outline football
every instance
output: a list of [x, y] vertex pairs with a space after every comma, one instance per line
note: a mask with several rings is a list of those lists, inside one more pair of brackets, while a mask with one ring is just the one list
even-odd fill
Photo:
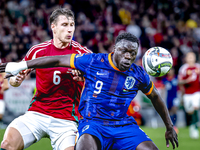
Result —
[[169, 51], [164, 48], [160, 47], [153, 47], [149, 49], [148, 49], [143, 56], [142, 61], [142, 65], [146, 72], [150, 75], [154, 77], [159, 77], [163, 76], [168, 73], [171, 68], [173, 64], [172, 56], [171, 55]]

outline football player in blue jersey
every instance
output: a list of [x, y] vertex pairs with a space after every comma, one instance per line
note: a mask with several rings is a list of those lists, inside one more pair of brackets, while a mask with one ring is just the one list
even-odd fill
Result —
[[168, 110], [163, 100], [148, 75], [143, 68], [133, 63], [135, 59], [138, 51], [139, 43], [138, 39], [133, 35], [129, 33], [121, 33], [116, 39], [114, 49], [112, 53], [108, 54], [98, 53], [100, 54], [85, 54], [81, 55], [77, 54], [40, 58], [25, 62], [1, 64], [0, 68], [0, 72], [6, 72], [15, 75], [20, 71], [29, 68], [39, 68], [62, 67], [70, 67], [75, 68], [83, 72], [85, 80], [85, 86], [81, 96], [81, 100], [79, 106], [79, 111], [83, 117], [79, 122], [79, 137], [76, 145], [76, 149], [79, 150], [85, 149], [89, 150], [106, 149], [104, 150], [113, 149], [152, 150], [158, 149], [151, 139], [140, 129], [133, 117], [127, 115], [127, 109], [132, 100], [137, 94], [138, 90], [141, 90], [150, 99], [158, 113], [159, 113], [166, 127], [165, 137], [167, 147], [169, 147], [169, 140], [174, 148], [178, 145], [178, 140], [176, 132], [174, 131], [172, 122], [169, 116]]

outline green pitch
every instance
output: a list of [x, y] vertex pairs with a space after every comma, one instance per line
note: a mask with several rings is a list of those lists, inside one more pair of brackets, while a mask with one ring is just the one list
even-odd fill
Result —
[[[176, 150], [199, 150], [200, 148], [200, 139], [195, 140], [189, 138], [189, 133], [188, 128], [179, 128], [178, 138], [179, 140], [179, 148], [176, 148]], [[169, 148], [166, 147], [165, 136], [164, 138], [165, 132], [165, 128], [160, 128], [154, 129], [145, 127], [141, 127], [148, 135], [154, 142], [160, 150], [173, 150], [172, 146], [171, 144]], [[25, 150], [50, 150], [52, 149], [50, 144], [50, 140], [48, 139], [42, 139], [42, 140], [34, 144], [30, 147]], [[0, 141], [2, 141], [3, 135], [5, 131], [6, 130], [0, 130]]]
[[[178, 138], [179, 142], [179, 148], [176, 148], [176, 150], [199, 150], [200, 148], [200, 139], [191, 139], [189, 136], [189, 132], [188, 128], [179, 128]], [[173, 150], [171, 143], [169, 148], [166, 147], [165, 134], [165, 128], [159, 128], [155, 129], [143, 127], [141, 127], [149, 136], [157, 146], [159, 149], [160, 150]]]

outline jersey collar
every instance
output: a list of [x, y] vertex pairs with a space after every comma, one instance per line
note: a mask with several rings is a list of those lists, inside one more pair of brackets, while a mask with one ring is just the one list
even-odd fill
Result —
[[124, 71], [120, 71], [114, 64], [111, 57], [113, 54], [113, 52], [111, 52], [110, 54], [109, 52], [108, 58], [110, 65], [116, 70], [122, 72], [126, 72]]

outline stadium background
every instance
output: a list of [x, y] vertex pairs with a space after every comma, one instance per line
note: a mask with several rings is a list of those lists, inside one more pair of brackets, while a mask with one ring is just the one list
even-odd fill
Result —
[[[53, 10], [58, 7], [64, 7], [72, 9], [75, 14], [76, 22], [76, 28], [73, 39], [92, 50], [95, 53], [107, 53], [111, 52], [116, 36], [122, 32], [130, 32], [137, 36], [140, 40], [140, 47], [136, 63], [140, 65], [142, 56], [147, 49], [154, 46], [160, 46], [169, 50], [172, 56], [176, 74], [177, 74], [180, 67], [184, 62], [184, 55], [189, 51], [194, 51], [197, 55], [197, 60], [199, 61], [200, 43], [200, 1], [198, 0], [123, 0], [0, 0], [0, 57], [3, 62], [17, 61], [21, 61], [30, 47], [41, 42], [51, 39], [52, 35], [48, 21], [48, 17]], [[19, 88], [11, 88], [5, 94], [5, 99], [7, 104], [6, 113], [0, 127], [5, 128], [7, 124], [19, 115], [25, 112], [31, 99], [35, 84], [35, 75], [34, 71]], [[146, 129], [148, 133], [153, 135], [152, 140], [156, 139], [155, 143], [158, 144], [162, 143], [162, 149], [165, 147], [163, 123], [158, 115], [153, 109], [151, 105], [140, 92], [135, 100], [138, 104], [140, 112], [143, 118], [144, 131]], [[184, 111], [181, 106], [178, 112], [178, 120], [177, 125], [180, 129], [179, 135], [181, 150], [192, 146], [194, 150], [200, 147], [198, 140], [191, 140], [188, 133], [187, 122]], [[0, 140], [1, 140], [4, 130], [0, 131]], [[159, 82], [159, 78], [153, 78], [154, 82]], [[161, 138], [161, 142], [157, 137]], [[188, 146], [182, 146], [186, 144]]]

